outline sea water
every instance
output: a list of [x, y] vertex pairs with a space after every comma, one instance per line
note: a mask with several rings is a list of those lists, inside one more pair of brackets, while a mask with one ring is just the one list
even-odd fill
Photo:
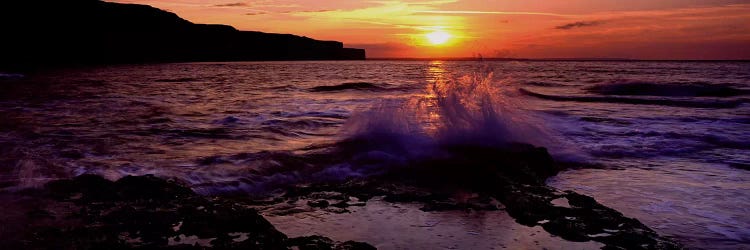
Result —
[[[557, 160], [575, 168], [550, 179], [547, 183], [555, 188], [580, 192], [641, 221], [658, 232], [695, 248], [750, 248], [750, 106], [750, 62], [536, 61], [334, 61], [326, 62], [258, 62], [127, 65], [56, 70], [26, 75], [0, 74], [0, 188], [7, 191], [39, 186], [51, 180], [93, 172], [114, 180], [122, 176], [150, 174], [179, 179], [201, 194], [243, 193], [260, 195], [297, 183], [377, 175], [421, 157], [436, 153], [433, 148], [444, 143], [491, 144], [522, 142], [547, 147]], [[359, 154], [376, 164], [361, 165], [357, 159], [336, 159], [334, 147], [351, 137], [370, 139], [378, 148]]]

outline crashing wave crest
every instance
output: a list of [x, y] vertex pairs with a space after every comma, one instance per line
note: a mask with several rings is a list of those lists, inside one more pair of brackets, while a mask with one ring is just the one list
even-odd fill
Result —
[[689, 97], [730, 97], [749, 94], [750, 91], [739, 89], [724, 85], [701, 83], [659, 83], [639, 81], [616, 81], [610, 83], [600, 84], [587, 88], [588, 91], [596, 94], [607, 95], [645, 96]]

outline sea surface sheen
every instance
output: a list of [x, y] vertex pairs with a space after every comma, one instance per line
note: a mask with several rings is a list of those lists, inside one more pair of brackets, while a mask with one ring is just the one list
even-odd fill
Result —
[[[298, 174], [310, 152], [319, 152], [348, 136], [375, 131], [398, 131], [406, 145], [414, 147], [416, 154], [430, 154], [419, 150], [437, 138], [481, 144], [485, 140], [518, 141], [547, 147], [557, 160], [584, 168], [566, 171], [548, 181], [548, 185], [589, 195], [691, 248], [750, 248], [750, 146], [750, 62], [715, 62], [455, 61], [334, 61], [326, 62], [259, 62], [134, 65], [59, 70], [28, 76], [1, 74], [0, 84], [0, 189], [11, 190], [38, 186], [50, 180], [94, 172], [113, 180], [126, 175], [152, 174], [180, 179], [202, 194], [271, 192], [269, 188], [323, 176]], [[364, 176], [378, 172], [356, 172], [337, 164], [326, 171], [328, 177]], [[290, 165], [289, 157], [303, 160]]]

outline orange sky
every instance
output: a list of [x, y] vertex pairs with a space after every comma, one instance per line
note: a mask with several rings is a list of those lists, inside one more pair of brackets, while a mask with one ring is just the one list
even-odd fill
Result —
[[[231, 25], [241, 30], [255, 30], [267, 32], [298, 34], [318, 39], [343, 41], [347, 47], [365, 48], [369, 58], [380, 57], [470, 57], [480, 54], [487, 57], [558, 58], [606, 57], [611, 58], [657, 59], [750, 59], [750, 3], [746, 0], [533, 0], [390, 0], [368, 1], [336, 0], [257, 0], [253, 1], [231, 0], [118, 0], [114, 2], [146, 4], [174, 12], [184, 18], [197, 23], [214, 23]], [[429, 43], [425, 34], [439, 30], [453, 35], [446, 44], [437, 46]]]

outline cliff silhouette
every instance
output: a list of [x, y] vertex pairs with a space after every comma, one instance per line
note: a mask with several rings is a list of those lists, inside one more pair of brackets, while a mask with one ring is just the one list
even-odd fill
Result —
[[344, 48], [343, 43], [335, 41], [321, 41], [289, 34], [275, 34], [250, 31], [240, 31], [228, 25], [195, 24], [169, 12], [145, 5], [112, 3], [95, 0], [3, 0], [0, 4], [0, 48], [2, 52], [0, 68], [19, 68], [78, 65], [129, 63], [209, 61], [298, 60], [365, 60], [365, 50]]

